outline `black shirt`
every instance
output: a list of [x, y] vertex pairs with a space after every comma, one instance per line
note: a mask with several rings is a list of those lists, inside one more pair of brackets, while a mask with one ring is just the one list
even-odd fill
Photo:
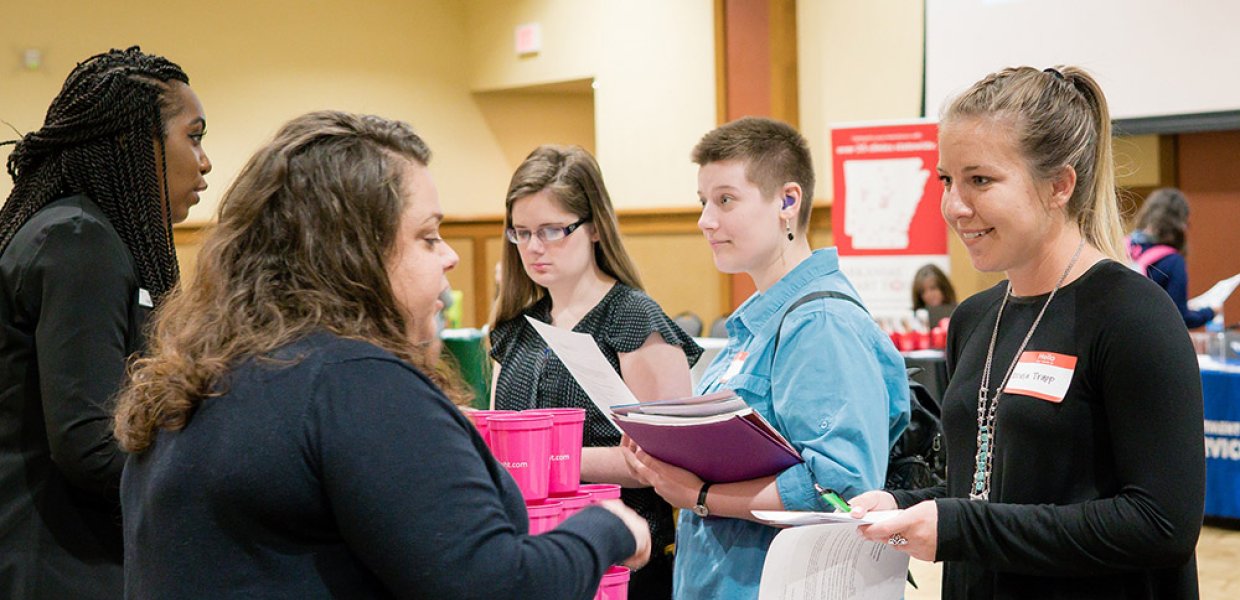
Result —
[[127, 463], [121, 488], [125, 519], [126, 595], [131, 598], [506, 598], [589, 599], [606, 567], [634, 553], [634, 538], [619, 518], [602, 508], [588, 507], [551, 532], [530, 537], [523, 499], [515, 482], [493, 458], [471, 424], [430, 381], [409, 364], [368, 343], [320, 333], [283, 348], [270, 360], [248, 360], [229, 374], [221, 396], [205, 399], [181, 432], [160, 431], [153, 446]]
[[[978, 392], [988, 346], [1006, 282], [968, 299], [952, 315], [947, 350], [950, 379], [943, 405], [948, 465], [947, 488], [895, 493], [902, 508], [925, 498], [938, 497], [938, 560], [945, 561], [943, 598], [961, 598], [1197, 598], [1194, 552], [1202, 520], [1204, 500], [1203, 410], [1200, 374], [1192, 346], [1176, 308], [1159, 286], [1117, 262], [1102, 261], [1057, 293], [1026, 349], [1077, 357], [1068, 392], [1060, 403], [1021, 394], [1003, 394], [997, 413], [995, 454], [989, 503], [967, 500], [974, 474]], [[1003, 314], [992, 364], [992, 388], [998, 385], [1047, 296], [1010, 299]]]
[[140, 301], [138, 278], [129, 251], [97, 205], [82, 195], [50, 202], [19, 229], [0, 259], [0, 598], [116, 598], [122, 590], [120, 513], [117, 494], [124, 458], [112, 435], [111, 398], [122, 383], [127, 356], [142, 349], [149, 301]]
[[[491, 333], [491, 357], [502, 366], [495, 392], [495, 407], [499, 409], [520, 410], [533, 408], [564, 407], [583, 408], [587, 411], [582, 444], [587, 447], [618, 446], [621, 435], [606, 419], [539, 335], [525, 319], [525, 314], [546, 323], [551, 323], [551, 297], [546, 296], [518, 317], [500, 324]], [[668, 343], [682, 348], [691, 368], [704, 351], [684, 331], [677, 326], [648, 295], [617, 282], [608, 292], [574, 327], [573, 332], [591, 334], [609, 363], [622, 376], [618, 354], [632, 352], [642, 346], [650, 335], [657, 332]], [[656, 557], [661, 549], [674, 541], [672, 508], [650, 488], [622, 490], [622, 500], [650, 521]]]

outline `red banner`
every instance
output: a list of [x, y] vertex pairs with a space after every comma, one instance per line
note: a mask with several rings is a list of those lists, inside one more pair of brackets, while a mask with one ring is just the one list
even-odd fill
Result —
[[947, 232], [939, 209], [943, 188], [936, 174], [937, 158], [937, 124], [925, 122], [847, 126], [832, 130], [832, 165], [834, 182], [832, 216], [834, 240], [841, 256], [924, 255], [942, 255], [947, 253]]

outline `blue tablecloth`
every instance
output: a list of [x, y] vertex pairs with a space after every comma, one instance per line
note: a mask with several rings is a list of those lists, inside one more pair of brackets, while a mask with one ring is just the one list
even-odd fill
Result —
[[1233, 365], [1210, 365], [1203, 363], [1201, 372], [1203, 385], [1205, 430], [1206, 474], [1206, 491], [1205, 512], [1207, 516], [1240, 519], [1240, 368]]

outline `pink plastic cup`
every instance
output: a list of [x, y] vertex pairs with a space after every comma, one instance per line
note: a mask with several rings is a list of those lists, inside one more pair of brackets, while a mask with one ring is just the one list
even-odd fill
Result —
[[488, 416], [487, 423], [492, 442], [491, 448], [496, 458], [508, 471], [520, 488], [523, 496], [527, 501], [542, 500], [548, 497], [552, 430], [552, 416], [546, 415], [516, 413]]
[[548, 499], [562, 503], [563, 507], [563, 511], [560, 517], [560, 521], [562, 522], [594, 502], [591, 494], [587, 493], [575, 493], [570, 495], [557, 496], [553, 496]]
[[616, 484], [596, 483], [590, 484], [581, 484], [578, 489], [578, 493], [589, 493], [592, 497], [592, 503], [596, 503], [602, 500], [611, 499], [621, 499], [621, 486]]
[[527, 502], [526, 504], [529, 521], [529, 535], [537, 535], [553, 529], [562, 521], [563, 503], [557, 500], [545, 500], [534, 502]]
[[595, 600], [627, 600], [627, 590], [630, 577], [630, 570], [622, 566], [610, 566], [603, 576], [598, 590], [595, 596]]
[[585, 409], [577, 408], [546, 408], [522, 411], [526, 414], [544, 414], [552, 416], [553, 420], [549, 493], [553, 495], [564, 495], [576, 492], [580, 484], [580, 477]]
[[472, 422], [489, 448], [492, 447], [489, 432], [489, 428], [487, 422], [490, 416], [505, 414], [516, 414], [516, 411], [508, 410], [475, 410], [467, 413]]

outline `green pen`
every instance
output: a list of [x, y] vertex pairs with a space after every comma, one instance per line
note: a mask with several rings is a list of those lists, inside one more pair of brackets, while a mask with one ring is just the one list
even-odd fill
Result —
[[823, 501], [835, 508], [836, 512], [842, 512], [846, 513], [851, 512], [851, 508], [834, 490], [822, 488], [819, 484], [815, 483], [814, 488]]

